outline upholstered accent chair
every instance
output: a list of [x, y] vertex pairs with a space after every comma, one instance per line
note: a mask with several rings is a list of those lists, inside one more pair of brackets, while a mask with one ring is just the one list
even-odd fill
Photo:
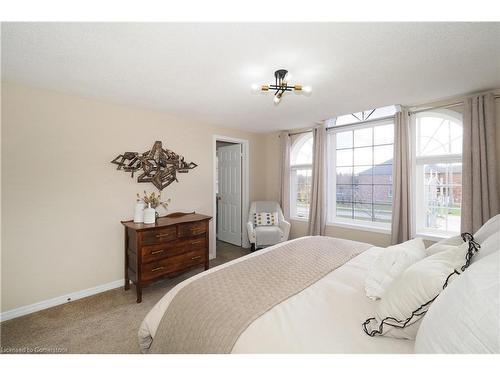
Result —
[[[285, 220], [281, 207], [276, 201], [253, 201], [250, 207], [248, 218], [247, 227], [249, 241], [251, 244], [251, 250], [253, 251], [259, 248], [276, 244], [288, 240], [291, 224]], [[276, 225], [264, 225], [260, 226], [255, 224], [255, 214], [259, 213], [276, 213], [278, 219]]]

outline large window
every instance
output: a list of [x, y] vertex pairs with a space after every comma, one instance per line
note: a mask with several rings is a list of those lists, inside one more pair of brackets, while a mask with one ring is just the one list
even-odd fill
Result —
[[417, 113], [412, 116], [414, 144], [413, 148], [415, 191], [415, 227], [416, 233], [422, 235], [448, 236], [460, 233], [462, 182], [462, 117], [460, 113], [449, 110], [435, 110]]
[[313, 140], [312, 133], [306, 133], [298, 136], [294, 141], [292, 145], [291, 154], [291, 216], [295, 218], [307, 219], [309, 215], [310, 196], [311, 190], [312, 164]]
[[362, 225], [371, 228], [390, 229], [392, 210], [392, 170], [394, 131], [393, 119], [338, 127], [330, 129], [328, 146], [329, 172], [328, 183], [329, 221], [333, 223]]

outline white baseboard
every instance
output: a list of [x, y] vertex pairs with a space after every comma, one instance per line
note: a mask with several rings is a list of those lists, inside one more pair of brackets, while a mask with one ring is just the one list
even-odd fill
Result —
[[124, 285], [124, 279], [122, 279], [87, 289], [71, 293], [29, 305], [10, 310], [0, 313], [0, 322], [5, 321], [52, 307], [66, 303], [86, 297], [113, 289], [121, 287]]

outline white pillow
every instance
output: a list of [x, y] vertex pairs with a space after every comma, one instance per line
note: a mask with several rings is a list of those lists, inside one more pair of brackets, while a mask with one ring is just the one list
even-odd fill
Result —
[[422, 320], [420, 328], [416, 337], [415, 348], [415, 353], [500, 353], [500, 319], [499, 315], [500, 275], [499, 268], [500, 256], [498, 250], [488, 256], [478, 260], [468, 268], [466, 272], [442, 292], [429, 309], [426, 315]]
[[369, 298], [376, 299], [381, 298], [385, 291], [394, 280], [406, 269], [414, 263], [422, 259], [426, 256], [424, 242], [420, 237], [397, 245], [391, 246], [387, 248], [378, 255], [373, 262], [369, 271], [368, 275], [365, 280], [365, 288], [366, 294]]
[[[380, 301], [375, 312], [375, 317], [367, 320], [363, 325], [366, 333], [370, 335], [380, 334], [400, 338], [414, 339], [416, 335], [421, 318], [432, 302], [440, 294], [449, 275], [453, 274], [456, 270], [461, 273], [461, 268], [465, 263], [468, 250], [468, 241], [456, 248], [452, 248], [427, 257], [410, 266], [390, 285]], [[451, 276], [448, 280], [448, 284], [455, 278]]]
[[474, 239], [480, 244], [482, 244], [487, 238], [496, 233], [500, 233], [500, 214], [498, 214], [486, 222], [474, 235]]
[[477, 262], [478, 260], [490, 255], [491, 254], [500, 249], [500, 233], [494, 233], [481, 243], [480, 246], [479, 250], [476, 254], [472, 259], [472, 262]]
[[445, 250], [449, 249], [449, 246], [456, 246], [460, 245], [464, 242], [460, 235], [457, 235], [452, 237], [443, 239], [436, 243], [428, 247], [426, 250], [427, 255], [432, 255]]

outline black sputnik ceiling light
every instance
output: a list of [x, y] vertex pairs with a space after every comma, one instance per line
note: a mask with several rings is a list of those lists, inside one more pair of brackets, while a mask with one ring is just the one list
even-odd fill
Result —
[[253, 91], [259, 91], [265, 93], [270, 92], [274, 92], [274, 96], [273, 100], [276, 105], [280, 103], [284, 93], [288, 91], [290, 92], [292, 91], [296, 93], [309, 93], [312, 91], [311, 87], [298, 84], [293, 85], [288, 83], [290, 75], [286, 69], [281, 69], [274, 72], [275, 79], [275, 84], [263, 85], [259, 86], [255, 84], [251, 86]]

